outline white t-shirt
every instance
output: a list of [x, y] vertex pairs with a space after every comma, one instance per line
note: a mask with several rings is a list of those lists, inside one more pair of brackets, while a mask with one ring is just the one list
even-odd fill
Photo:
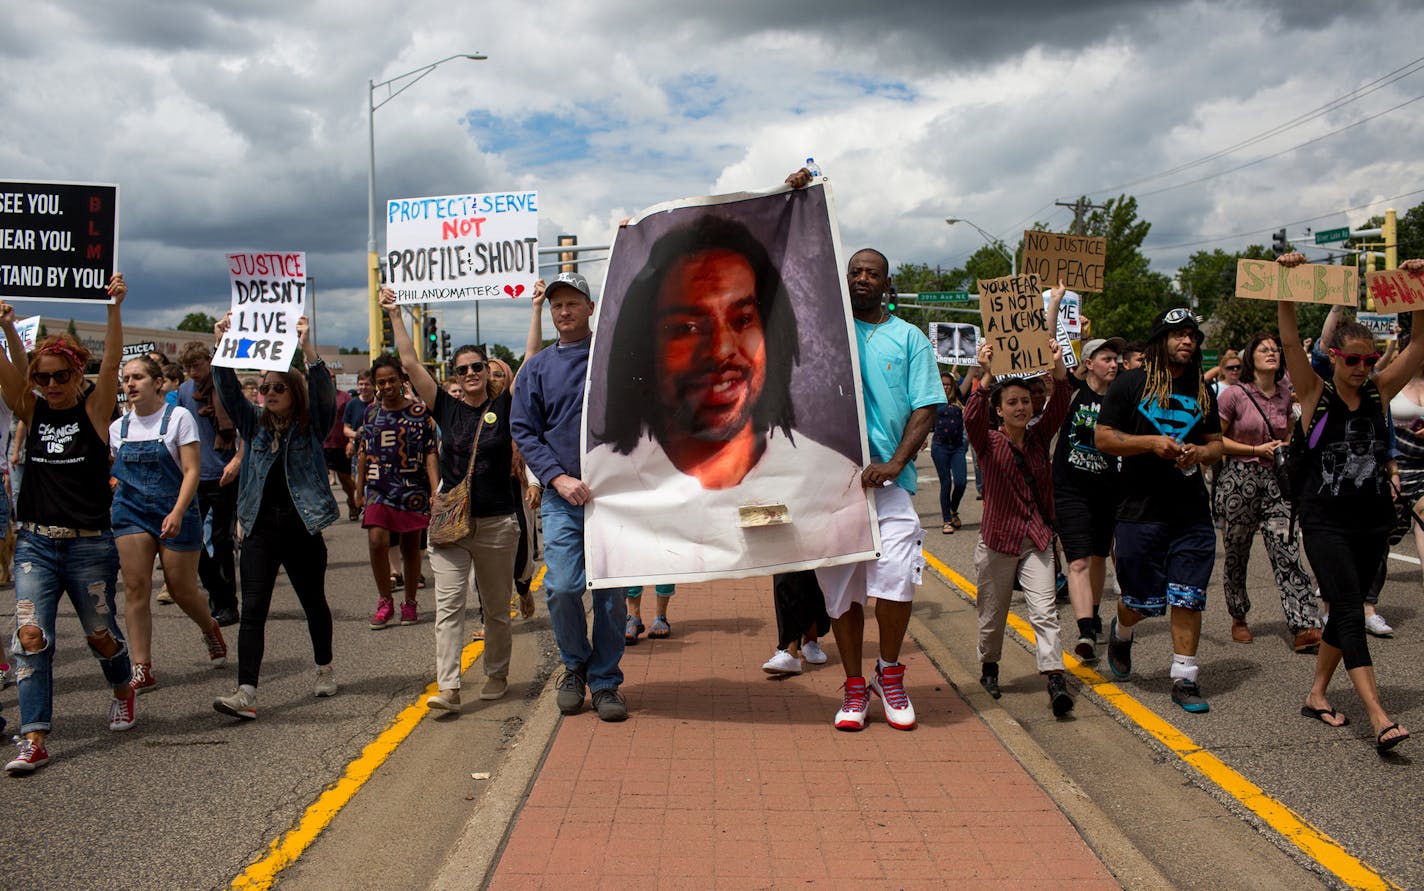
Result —
[[[199, 441], [195, 420], [189, 411], [179, 406], [173, 406], [166, 434], [163, 441], [174, 461], [181, 467], [179, 452], [180, 446]], [[140, 416], [135, 409], [126, 415], [129, 425], [127, 442], [157, 441], [166, 405], [147, 416]], [[111, 457], [116, 456], [120, 447], [124, 441], [121, 433], [124, 417], [112, 422], [109, 431], [109, 441]]]

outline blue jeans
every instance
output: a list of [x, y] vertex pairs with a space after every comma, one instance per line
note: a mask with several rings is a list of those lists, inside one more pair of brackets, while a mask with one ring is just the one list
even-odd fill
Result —
[[[11, 646], [19, 695], [22, 733], [51, 730], [53, 699], [53, 663], [57, 608], [62, 594], [68, 595], [110, 688], [123, 688], [131, 678], [131, 665], [127, 646], [115, 618], [116, 583], [119, 561], [112, 533], [71, 539], [53, 539], [21, 528], [15, 548], [16, 630]], [[20, 628], [38, 628], [43, 636], [42, 648], [30, 653], [21, 643]], [[93, 637], [106, 634], [118, 644], [114, 655], [105, 658], [94, 645]]]
[[592, 639], [590, 643], [583, 596], [586, 586], [584, 559], [584, 507], [570, 504], [550, 488], [545, 490], [541, 506], [544, 540], [546, 600], [561, 660], [568, 671], [583, 672], [591, 692], [620, 687], [624, 679], [619, 666], [625, 647], [624, 630], [627, 614], [624, 588], [593, 589]]
[[963, 443], [957, 447], [947, 447], [932, 443], [931, 454], [940, 482], [940, 503], [943, 523], [948, 523], [952, 515], [957, 513], [962, 498], [966, 489], [967, 479], [966, 447]]

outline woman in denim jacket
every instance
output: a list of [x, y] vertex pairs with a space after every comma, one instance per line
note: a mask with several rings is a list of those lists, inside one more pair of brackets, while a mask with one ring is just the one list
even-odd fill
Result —
[[[265, 372], [260, 388], [264, 401], [260, 408], [247, 400], [234, 369], [214, 365], [212, 370], [217, 394], [243, 441], [237, 516], [243, 539], [240, 562], [242, 605], [238, 642], [239, 688], [233, 694], [214, 699], [215, 710], [246, 720], [255, 720], [255, 697], [265, 640], [264, 630], [278, 571], [284, 568], [306, 616], [316, 667], [315, 696], [332, 696], [338, 689], [332, 674], [332, 617], [324, 593], [327, 553], [321, 530], [339, 518], [339, 510], [330, 488], [322, 443], [335, 418], [335, 386], [329, 371], [314, 349], [306, 317], [296, 323], [301, 347], [308, 360], [306, 377], [298, 369]], [[229, 326], [230, 314], [214, 327], [219, 341]]]

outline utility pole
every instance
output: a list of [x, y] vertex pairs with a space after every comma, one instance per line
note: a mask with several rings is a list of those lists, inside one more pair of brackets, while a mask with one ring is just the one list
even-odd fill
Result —
[[1088, 210], [1092, 209], [1107, 210], [1107, 205], [1097, 205], [1090, 203], [1086, 196], [1080, 196], [1074, 203], [1055, 201], [1055, 205], [1074, 209], [1074, 220], [1068, 234], [1079, 235], [1084, 234], [1083, 229], [1084, 218]]

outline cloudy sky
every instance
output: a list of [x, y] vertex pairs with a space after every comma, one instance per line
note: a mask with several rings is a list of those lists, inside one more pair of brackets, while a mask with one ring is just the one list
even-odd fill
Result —
[[[1170, 273], [1194, 250], [1269, 242], [1269, 231], [1295, 221], [1291, 234], [1359, 222], [1390, 205], [1402, 211], [1424, 199], [1424, 101], [1424, 74], [1423, 9], [1413, 3], [1233, 2], [925, 2], [601, 0], [356, 3], [329, 0], [73, 0], [0, 5], [0, 178], [115, 182], [121, 185], [120, 263], [132, 286], [126, 320], [169, 327], [194, 308], [218, 314], [228, 302], [223, 252], [244, 249], [306, 250], [317, 285], [319, 340], [350, 345], [365, 343], [364, 263], [367, 217], [367, 85], [455, 53], [485, 52], [488, 61], [450, 61], [376, 113], [377, 199], [537, 188], [543, 239], [570, 231], [586, 244], [606, 244], [616, 221], [660, 200], [772, 186], [812, 154], [832, 181], [845, 245], [877, 245], [895, 262], [958, 265], [983, 242], [971, 227], [945, 225], [945, 216], [963, 217], [1011, 240], [1033, 219], [1063, 228], [1072, 214], [1053, 201], [1134, 193], [1153, 228], [1147, 243], [1155, 268]], [[484, 305], [480, 336], [522, 348], [528, 306]], [[1216, 159], [1154, 178], [1298, 119], [1358, 90], [1350, 101]], [[446, 314], [458, 341], [475, 339], [474, 311], [467, 304]]]

